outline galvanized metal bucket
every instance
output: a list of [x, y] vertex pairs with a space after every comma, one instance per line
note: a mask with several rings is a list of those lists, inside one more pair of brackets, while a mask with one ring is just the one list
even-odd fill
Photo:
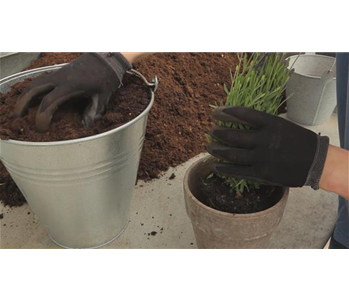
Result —
[[293, 67], [296, 71], [292, 75], [287, 85], [286, 92], [286, 96], [290, 97], [287, 101], [287, 117], [293, 121], [305, 125], [318, 125], [326, 123], [333, 113], [336, 106], [336, 81], [335, 58], [321, 55], [309, 55], [295, 55], [290, 57], [289, 67]]
[[[0, 141], [0, 159], [22, 192], [33, 211], [48, 231], [50, 238], [58, 245], [68, 248], [94, 248], [102, 246], [112, 241], [122, 234], [129, 221], [130, 209], [146, 128], [148, 114], [154, 102], [154, 93], [158, 84], [156, 76], [152, 83], [148, 83], [142, 75], [135, 71], [130, 71], [134, 74], [143, 78], [150, 89], [150, 102], [147, 108], [133, 120], [122, 126], [107, 132], [90, 137], [67, 141], [38, 143], [34, 142], [25, 142], [12, 140]], [[6, 92], [16, 83], [60, 68], [64, 65], [57, 65], [23, 72], [7, 77], [0, 81], [0, 92]]]

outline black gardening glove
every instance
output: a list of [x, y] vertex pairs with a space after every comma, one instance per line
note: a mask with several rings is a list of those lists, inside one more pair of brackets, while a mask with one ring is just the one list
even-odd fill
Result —
[[30, 106], [32, 106], [35, 99], [38, 95], [46, 94], [42, 100], [36, 115], [36, 126], [39, 132], [46, 132], [49, 128], [53, 115], [60, 105], [74, 98], [89, 99], [91, 100], [83, 115], [83, 122], [85, 126], [91, 127], [95, 120], [99, 119], [105, 111], [108, 103], [112, 95], [119, 87], [126, 71], [131, 69], [131, 64], [119, 53], [86, 53], [81, 56], [69, 64], [58, 70], [36, 79], [31, 82], [21, 95], [15, 108], [15, 116], [20, 117], [26, 114]]
[[292, 187], [299, 187], [308, 185], [315, 189], [319, 189], [319, 183], [326, 159], [329, 142], [329, 137], [318, 135], [311, 131], [279, 117], [260, 112], [249, 108], [226, 106], [215, 109], [212, 114], [215, 119], [226, 122], [238, 123], [251, 126], [253, 130], [236, 130], [214, 125], [210, 134], [216, 142], [211, 142], [208, 146], [208, 152], [223, 160], [214, 162], [212, 166], [212, 171], [228, 176], [255, 181], [270, 185], [278, 185]]

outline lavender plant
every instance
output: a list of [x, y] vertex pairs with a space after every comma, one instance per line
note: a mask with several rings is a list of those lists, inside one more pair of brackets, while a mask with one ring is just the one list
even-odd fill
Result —
[[[231, 76], [231, 84], [229, 89], [225, 83], [224, 88], [227, 95], [226, 101], [212, 106], [214, 108], [222, 105], [231, 106], [243, 106], [275, 115], [278, 113], [278, 110], [285, 100], [283, 100], [283, 94], [291, 72], [288, 68], [288, 63], [284, 54], [280, 53], [253, 53], [249, 58], [247, 53], [239, 55], [239, 63], [234, 72], [230, 72]], [[251, 186], [255, 188], [259, 188], [259, 184], [249, 181], [232, 178], [228, 178], [221, 175], [219, 176], [238, 194], [244, 193], [245, 189], [249, 191]], [[239, 129], [252, 129], [245, 125], [218, 121], [218, 125], [230, 128]]]

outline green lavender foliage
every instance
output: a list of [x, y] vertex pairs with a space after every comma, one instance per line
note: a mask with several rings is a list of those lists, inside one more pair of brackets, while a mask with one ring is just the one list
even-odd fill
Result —
[[[283, 93], [290, 76], [290, 72], [286, 59], [285, 54], [279, 53], [254, 53], [249, 58], [248, 54], [239, 54], [239, 63], [234, 72], [230, 72], [231, 76], [231, 84], [229, 89], [225, 83], [224, 88], [227, 95], [226, 101], [212, 106], [214, 108], [218, 106], [243, 106], [274, 115], [276, 115], [280, 107], [283, 103]], [[249, 191], [250, 187], [259, 188], [259, 184], [254, 182], [221, 176], [228, 185], [237, 193], [243, 193], [245, 189]], [[218, 125], [230, 128], [243, 130], [252, 129], [245, 125], [218, 121]]]

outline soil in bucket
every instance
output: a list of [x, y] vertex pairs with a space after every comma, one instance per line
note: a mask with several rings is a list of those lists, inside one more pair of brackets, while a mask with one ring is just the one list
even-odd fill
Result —
[[243, 193], [237, 193], [217, 175], [213, 174], [213, 176], [207, 176], [199, 178], [198, 194], [197, 196], [198, 200], [207, 206], [220, 211], [231, 213], [245, 214], [259, 212], [267, 209], [275, 205], [280, 199], [279, 191], [276, 187], [263, 185], [258, 188], [250, 187], [248, 192], [246, 189]]
[[[103, 118], [95, 122], [94, 126], [91, 128], [84, 127], [81, 121], [83, 112], [88, 104], [88, 99], [75, 99], [61, 106], [54, 115], [52, 121], [51, 126], [49, 131], [45, 133], [40, 133], [36, 131], [35, 122], [35, 118], [38, 106], [30, 107], [27, 115], [21, 118], [14, 118], [13, 113], [19, 96], [32, 79], [26, 79], [25, 81], [15, 84], [9, 92], [5, 94], [0, 93], [0, 139], [5, 140], [11, 139], [19, 141], [40, 142], [47, 142], [68, 140], [86, 137], [109, 131], [126, 123], [138, 116], [148, 105], [150, 101], [150, 92], [148, 88], [141, 79], [133, 75], [126, 74], [124, 78], [123, 85], [110, 100], [106, 113]], [[38, 104], [42, 97], [37, 98]]]

